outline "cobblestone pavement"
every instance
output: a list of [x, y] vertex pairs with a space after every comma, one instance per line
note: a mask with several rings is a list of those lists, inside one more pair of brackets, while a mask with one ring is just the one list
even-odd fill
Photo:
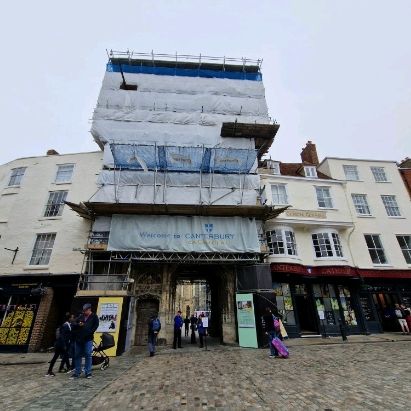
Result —
[[124, 355], [113, 360], [109, 369], [105, 371], [96, 370], [92, 379], [69, 380], [67, 375], [59, 374], [53, 378], [44, 378], [47, 363], [0, 366], [0, 409], [5, 410], [43, 410], [86, 409], [90, 411], [115, 410], [327, 410], [391, 410], [410, 409], [411, 397], [411, 341], [296, 346], [291, 348], [291, 357], [286, 360], [268, 358], [267, 350], [244, 349], [233, 347], [212, 346], [208, 352], [194, 347], [187, 347], [180, 350], [163, 349], [152, 359], [143, 354]]

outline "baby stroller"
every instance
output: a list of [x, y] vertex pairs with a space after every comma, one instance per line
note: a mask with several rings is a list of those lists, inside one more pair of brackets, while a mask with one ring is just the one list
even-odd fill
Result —
[[114, 347], [115, 345], [114, 337], [108, 333], [103, 333], [101, 336], [101, 341], [99, 345], [93, 342], [92, 365], [96, 366], [100, 365], [100, 369], [103, 370], [107, 369], [109, 366], [109, 358], [104, 350]]

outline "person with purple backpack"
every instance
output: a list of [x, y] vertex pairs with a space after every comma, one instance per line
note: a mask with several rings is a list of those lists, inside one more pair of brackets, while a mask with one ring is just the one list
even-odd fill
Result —
[[[263, 322], [265, 334], [266, 334], [268, 338], [268, 342], [270, 350], [270, 354], [269, 356], [270, 358], [279, 357], [278, 352], [277, 350], [272, 343], [273, 338], [278, 338], [280, 334], [279, 329], [280, 328], [276, 329], [274, 322], [274, 318], [277, 318], [273, 314], [270, 307], [266, 307], [265, 311], [265, 315], [263, 317]], [[277, 320], [278, 323], [278, 318]]]

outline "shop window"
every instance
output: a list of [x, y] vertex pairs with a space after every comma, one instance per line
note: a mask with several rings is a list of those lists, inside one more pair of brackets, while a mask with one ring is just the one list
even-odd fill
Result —
[[315, 188], [317, 197], [318, 205], [319, 208], [333, 208], [333, 204], [330, 192], [330, 188], [328, 187], [322, 187], [316, 186]]
[[396, 198], [394, 195], [381, 195], [382, 200], [386, 210], [388, 216], [401, 216], [400, 210], [397, 203]]
[[377, 182], [388, 182], [384, 167], [371, 167], [371, 170], [373, 174], [376, 183]]
[[55, 233], [45, 233], [41, 234], [37, 234], [35, 243], [29, 265], [47, 265], [50, 259], [56, 235]]
[[341, 305], [343, 312], [344, 318], [346, 325], [351, 326], [356, 326], [357, 324], [356, 316], [353, 308], [351, 295], [350, 294], [350, 290], [346, 287], [342, 286], [338, 286], [339, 296]]
[[68, 191], [54, 191], [49, 193], [49, 196], [44, 215], [44, 217], [48, 217], [61, 216], [63, 211], [64, 205], [64, 203], [66, 199]]
[[10, 179], [8, 185], [9, 186], [20, 186], [21, 182], [22, 179], [25, 173], [26, 167], [22, 167], [18, 168], [12, 169]]
[[405, 259], [407, 263], [407, 264], [411, 264], [411, 235], [397, 235], [397, 240], [400, 246]]
[[24, 345], [28, 344], [31, 331], [34, 321], [38, 306], [38, 297], [35, 297], [20, 295], [9, 297], [4, 297], [0, 298], [0, 345]]
[[72, 176], [74, 168], [74, 164], [65, 164], [61, 165], [58, 165], [58, 168], [55, 180], [55, 183], [70, 183], [71, 181]]
[[356, 211], [358, 215], [371, 215], [370, 210], [368, 203], [366, 194], [351, 194], [354, 206]]
[[343, 165], [343, 169], [345, 174], [346, 179], [349, 180], [353, 181], [357, 181], [359, 180], [359, 176], [357, 166], [353, 165]]
[[370, 255], [373, 264], [386, 264], [388, 263], [380, 238], [380, 236], [376, 234], [372, 234], [368, 235], [364, 235], [366, 242]]
[[284, 228], [277, 228], [277, 229], [266, 232], [267, 244], [269, 248], [269, 253], [272, 255], [297, 255], [297, 251], [295, 237], [294, 232], [288, 229]]
[[273, 283], [274, 292], [276, 297], [276, 302], [277, 308], [279, 312], [283, 318], [282, 320], [284, 324], [295, 325], [295, 320], [294, 309], [291, 294], [290, 287], [288, 283]]
[[336, 320], [340, 317], [338, 300], [335, 293], [334, 286], [330, 284], [313, 284], [313, 292], [315, 300], [317, 310], [319, 318], [323, 318], [327, 325], [338, 325], [338, 321]]
[[334, 232], [321, 232], [317, 233], [312, 233], [312, 239], [316, 258], [330, 258], [343, 257], [343, 254], [340, 240], [338, 234]]

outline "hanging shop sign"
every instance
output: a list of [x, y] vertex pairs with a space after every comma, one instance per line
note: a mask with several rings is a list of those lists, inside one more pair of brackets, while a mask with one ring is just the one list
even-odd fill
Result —
[[112, 215], [108, 247], [109, 251], [153, 251], [176, 252], [235, 252], [239, 253], [246, 252], [260, 252], [260, 247], [255, 219], [238, 217], [215, 217], [195, 216], [191, 217], [179, 216], [160, 216]]

